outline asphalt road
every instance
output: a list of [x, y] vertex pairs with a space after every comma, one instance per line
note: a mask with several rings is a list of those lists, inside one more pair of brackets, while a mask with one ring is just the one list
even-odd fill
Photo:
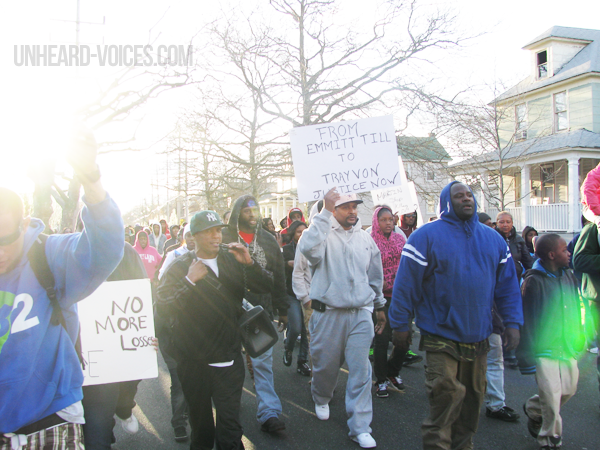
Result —
[[[283, 417], [288, 429], [274, 436], [261, 431], [255, 418], [256, 402], [252, 380], [246, 375], [242, 405], [242, 422], [244, 429], [244, 444], [247, 449], [315, 450], [360, 449], [358, 445], [348, 439], [344, 398], [347, 375], [342, 368], [337, 390], [330, 404], [331, 418], [324, 422], [316, 418], [307, 377], [297, 374], [295, 370], [296, 349], [292, 367], [285, 367], [282, 362], [283, 347], [281, 339], [274, 349], [275, 385], [283, 405]], [[406, 387], [405, 394], [392, 391], [387, 399], [374, 398], [373, 436], [381, 449], [421, 450], [420, 425], [428, 410], [424, 386], [423, 362], [404, 368], [401, 373]], [[171, 415], [169, 396], [170, 378], [164, 362], [159, 356], [159, 378], [141, 381], [136, 399], [138, 405], [133, 412], [140, 421], [140, 431], [135, 435], [127, 435], [118, 424], [115, 428], [117, 442], [112, 448], [116, 450], [142, 450], [167, 449], [186, 450], [190, 443], [176, 443], [170, 423]], [[580, 378], [577, 394], [562, 408], [563, 428], [563, 449], [568, 450], [600, 450], [600, 439], [598, 432], [600, 421], [600, 398], [595, 366], [595, 355], [586, 352], [580, 360]], [[483, 409], [479, 429], [475, 438], [475, 448], [479, 450], [538, 450], [537, 442], [527, 433], [526, 420], [522, 417], [517, 423], [507, 423], [486, 417]], [[537, 392], [534, 376], [521, 376], [518, 370], [506, 369], [505, 374], [505, 386], [507, 404], [519, 412], [526, 399]]]

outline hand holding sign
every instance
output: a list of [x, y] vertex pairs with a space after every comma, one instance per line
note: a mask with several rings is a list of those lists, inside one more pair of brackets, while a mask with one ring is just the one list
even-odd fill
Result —
[[337, 187], [333, 187], [332, 189], [328, 191], [324, 198], [324, 207], [331, 212], [333, 212], [335, 208], [335, 203], [340, 199], [340, 195], [337, 191]]

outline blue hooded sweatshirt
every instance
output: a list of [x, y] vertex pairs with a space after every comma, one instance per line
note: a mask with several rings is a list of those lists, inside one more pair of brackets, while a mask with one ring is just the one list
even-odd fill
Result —
[[482, 341], [492, 335], [492, 307], [495, 302], [506, 327], [518, 328], [523, 322], [522, 302], [514, 265], [507, 244], [495, 230], [479, 223], [475, 204], [475, 213], [467, 222], [458, 218], [453, 208], [450, 193], [453, 181], [443, 189], [440, 198], [440, 219], [425, 225], [413, 232], [404, 248], [395, 282], [389, 313], [391, 328], [397, 331], [408, 331], [411, 312], [416, 311], [416, 323], [422, 334], [431, 334], [462, 343], [473, 343]]
[[33, 218], [25, 232], [23, 255], [15, 268], [6, 273], [0, 275], [0, 433], [11, 433], [81, 400], [83, 376], [80, 364], [74, 348], [79, 326], [77, 314], [76, 303], [90, 295], [112, 272], [121, 260], [124, 247], [123, 224], [118, 207], [108, 196], [102, 202], [84, 207], [82, 217], [85, 227], [82, 233], [49, 236], [46, 243], [46, 253], [49, 266], [54, 276], [57, 296], [67, 323], [68, 334], [62, 326], [51, 324], [52, 307], [44, 289], [40, 286], [28, 260], [27, 253], [45, 225], [39, 220]]

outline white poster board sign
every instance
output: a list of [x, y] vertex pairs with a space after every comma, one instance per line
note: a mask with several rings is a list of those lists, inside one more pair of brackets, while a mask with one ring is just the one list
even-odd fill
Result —
[[398, 154], [393, 117], [387, 116], [293, 128], [290, 132], [291, 147], [299, 201], [304, 202], [322, 199], [331, 188], [336, 187], [340, 194], [358, 193], [401, 185], [402, 179], [398, 162]]
[[156, 378], [158, 374], [157, 355], [155, 349], [151, 344], [151, 338], [155, 336], [152, 297], [149, 279], [134, 280], [105, 282], [90, 296], [78, 303], [78, 309], [81, 331], [81, 339], [83, 355], [87, 363], [84, 373], [84, 385], [93, 385], [152, 378]]
[[401, 215], [419, 210], [419, 206], [415, 187], [413, 182], [409, 182], [405, 185], [397, 186], [391, 188], [371, 191], [374, 205], [379, 205], [384, 204], [390, 207], [395, 214]]

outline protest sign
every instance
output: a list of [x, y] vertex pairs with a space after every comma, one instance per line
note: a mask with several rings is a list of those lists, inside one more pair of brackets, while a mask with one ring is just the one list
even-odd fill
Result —
[[384, 204], [390, 207], [394, 213], [396, 213], [400, 216], [404, 214], [420, 210], [415, 187], [413, 182], [409, 182], [405, 185], [397, 186], [391, 188], [371, 191], [374, 205], [380, 205]]
[[398, 153], [392, 116], [378, 117], [293, 128], [290, 132], [291, 148], [299, 200], [303, 202], [321, 199], [331, 188], [336, 187], [340, 194], [357, 193], [395, 186], [402, 184], [402, 179], [398, 162]]
[[84, 373], [84, 385], [93, 385], [158, 377], [157, 355], [150, 339], [155, 336], [151, 289], [149, 279], [105, 282], [90, 296], [77, 304], [80, 322], [83, 357], [87, 363]]

